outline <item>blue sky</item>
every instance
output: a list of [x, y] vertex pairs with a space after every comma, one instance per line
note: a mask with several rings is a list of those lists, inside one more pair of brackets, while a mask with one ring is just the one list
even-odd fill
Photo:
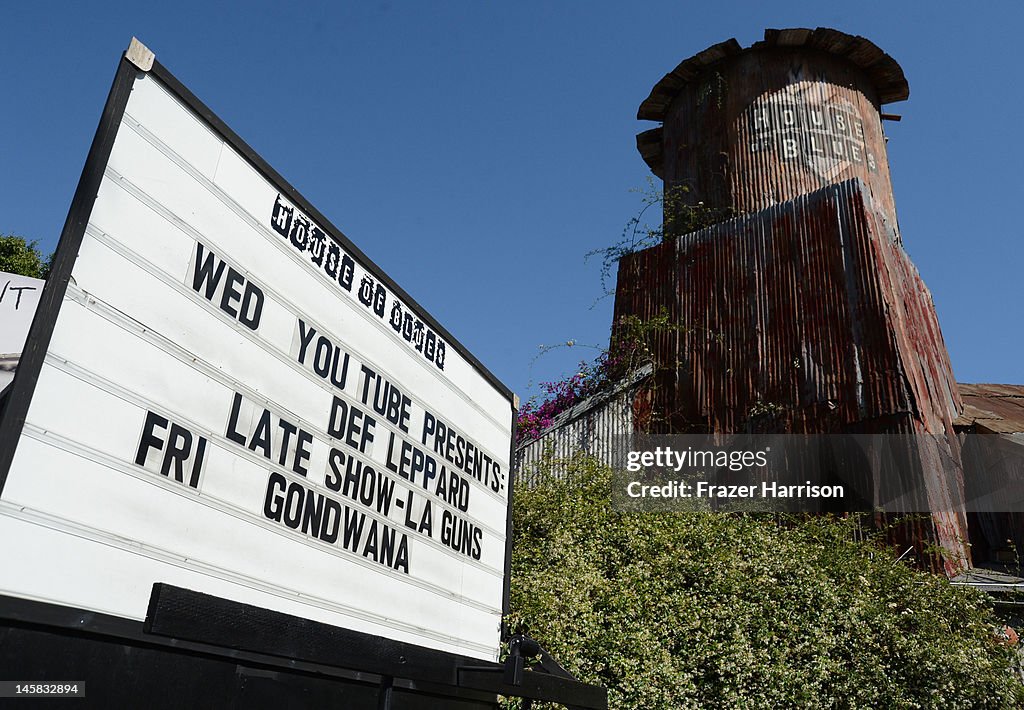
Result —
[[[634, 135], [654, 125], [635, 120], [636, 109], [656, 81], [684, 58], [731, 36], [748, 46], [768, 27], [827, 26], [870, 38], [901, 63], [910, 82], [911, 100], [888, 107], [904, 119], [886, 126], [898, 214], [906, 247], [933, 293], [955, 372], [960, 381], [1024, 383], [1024, 309], [1020, 209], [1024, 194], [1019, 30], [1024, 16], [1020, 3], [889, 3], [493, 2], [463, 0], [458, 2], [188, 3], [8, 3], [0, 52], [4, 105], [0, 115], [0, 232], [26, 235], [50, 251], [56, 243], [120, 53], [135, 34], [188, 86], [505, 382], [524, 397], [597, 353], [582, 344], [606, 345], [613, 303], [602, 295], [598, 262], [583, 262], [586, 252], [614, 243], [640, 204], [635, 192], [649, 174], [634, 145]], [[582, 345], [541, 355], [539, 347], [573, 339]]]

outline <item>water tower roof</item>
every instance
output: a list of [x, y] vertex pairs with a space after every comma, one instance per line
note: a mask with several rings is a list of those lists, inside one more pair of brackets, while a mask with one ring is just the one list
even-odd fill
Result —
[[870, 40], [863, 37], [851, 35], [829, 28], [790, 28], [786, 29], [766, 29], [762, 40], [745, 49], [734, 39], [716, 44], [683, 61], [654, 86], [649, 96], [640, 105], [637, 116], [639, 120], [663, 121], [669, 105], [685, 85], [696, 78], [706, 69], [723, 60], [736, 55], [769, 48], [790, 48], [807, 47], [845, 58], [863, 69], [877, 91], [880, 105], [905, 100], [909, 97], [909, 85], [899, 64]]

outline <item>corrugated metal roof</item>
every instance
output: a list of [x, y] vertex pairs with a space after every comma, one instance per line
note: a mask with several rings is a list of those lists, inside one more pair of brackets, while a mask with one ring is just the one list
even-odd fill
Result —
[[899, 64], [890, 56], [866, 38], [847, 34], [830, 28], [790, 28], [786, 29], [765, 29], [764, 40], [744, 49], [734, 38], [717, 44], [685, 60], [657, 83], [639, 108], [637, 118], [641, 120], [663, 121], [667, 108], [682, 87], [721, 60], [741, 53], [779, 47], [787, 48], [807, 47], [845, 58], [863, 69], [875, 86], [881, 104], [905, 100], [909, 97], [909, 85]]
[[1024, 385], [992, 384], [973, 384], [959, 383], [958, 387], [964, 403], [963, 414], [955, 420], [954, 424], [959, 427], [975, 427], [981, 430], [997, 433], [1024, 433]]

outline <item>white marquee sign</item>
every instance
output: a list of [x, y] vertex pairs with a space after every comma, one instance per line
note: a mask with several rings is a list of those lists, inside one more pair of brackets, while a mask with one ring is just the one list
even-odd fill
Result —
[[1, 425], [16, 444], [0, 496], [0, 534], [6, 549], [0, 593], [142, 620], [154, 582], [164, 582], [389, 638], [483, 659], [496, 660], [506, 584], [512, 395], [333, 228], [158, 65], [150, 72], [130, 71], [122, 116], [109, 103], [105, 118], [117, 128], [108, 159], [85, 169], [97, 172], [98, 192], [77, 245], [66, 233], [61, 247], [72, 271], [63, 296], [50, 305], [52, 337], [37, 366], [38, 381], [15, 385], [12, 403], [24, 400], [24, 425], [17, 432], [14, 412]]

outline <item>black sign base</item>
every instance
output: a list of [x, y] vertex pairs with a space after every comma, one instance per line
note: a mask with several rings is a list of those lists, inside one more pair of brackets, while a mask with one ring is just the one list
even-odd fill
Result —
[[541, 672], [525, 672], [520, 685], [505, 685], [504, 666], [356, 632], [167, 585], [155, 584], [145, 623], [73, 608], [0, 596], [0, 680], [33, 682], [84, 681], [86, 697], [63, 700], [78, 707], [216, 708], [335, 708], [409, 710], [448, 708], [455, 710], [494, 710], [498, 693], [591, 708], [607, 708], [606, 692], [601, 688]]

